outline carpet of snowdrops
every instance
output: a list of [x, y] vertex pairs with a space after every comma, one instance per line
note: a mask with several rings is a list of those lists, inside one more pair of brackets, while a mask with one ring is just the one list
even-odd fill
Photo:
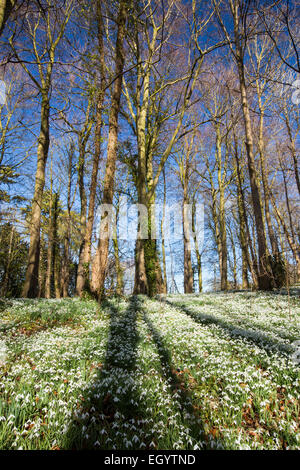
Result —
[[289, 298], [285, 295], [244, 293], [216, 293], [186, 296], [173, 295], [161, 300], [153, 300], [140, 296], [127, 299], [110, 299], [100, 306], [95, 301], [74, 299], [56, 300], [20, 300], [0, 301], [0, 449], [215, 449], [300, 449], [299, 413], [300, 409], [299, 366], [297, 351], [299, 336], [300, 298], [296, 296]]

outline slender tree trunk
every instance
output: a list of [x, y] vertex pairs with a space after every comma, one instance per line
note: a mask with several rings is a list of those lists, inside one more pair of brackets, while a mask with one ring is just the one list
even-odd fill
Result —
[[249, 253], [247, 243], [245, 218], [244, 216], [243, 205], [241, 199], [240, 194], [238, 198], [239, 199], [238, 204], [239, 217], [240, 227], [240, 239], [242, 254], [242, 289], [249, 289], [248, 268], [251, 264], [250, 270], [255, 287], [257, 284], [257, 275], [254, 269], [253, 265], [250, 261]]
[[246, 239], [246, 227], [242, 199], [241, 201], [242, 196], [240, 190], [240, 186], [237, 182], [238, 199], [238, 203], [239, 225], [239, 236], [242, 254], [242, 289], [249, 289], [248, 270], [248, 264], [250, 264], [249, 254]]
[[61, 279], [62, 291], [62, 295], [64, 298], [68, 297], [68, 293], [70, 274], [70, 261], [69, 257], [70, 235], [70, 217], [68, 214], [67, 222], [67, 226], [64, 238], [64, 246], [62, 264], [62, 274]]
[[264, 145], [263, 132], [264, 114], [259, 87], [257, 85], [258, 101], [260, 112], [259, 132], [258, 139], [258, 147], [260, 156], [261, 170], [261, 175], [263, 187], [264, 195], [264, 201], [265, 215], [268, 229], [269, 237], [272, 249], [272, 253], [277, 259], [279, 254], [279, 248], [277, 240], [274, 231], [271, 219], [270, 208], [270, 199], [269, 195], [268, 182], [265, 165], [265, 156]]
[[59, 198], [57, 193], [55, 193], [54, 204], [54, 212], [53, 210], [54, 218], [54, 244], [53, 267], [53, 273], [54, 289], [55, 297], [60, 298], [62, 293], [61, 278], [61, 260], [59, 244], [57, 229], [57, 224], [59, 212], [58, 206]]
[[191, 255], [190, 228], [189, 223], [187, 206], [189, 203], [189, 201], [187, 193], [187, 189], [186, 184], [184, 188], [183, 202], [182, 213], [183, 227], [184, 249], [184, 293], [188, 294], [189, 293], [193, 293], [193, 273]]
[[250, 115], [247, 96], [244, 75], [244, 69], [242, 61], [238, 61], [239, 74], [240, 80], [240, 89], [242, 101], [242, 106], [244, 118], [246, 141], [246, 146], [248, 161], [248, 166], [252, 198], [252, 202], [255, 220], [257, 238], [259, 261], [259, 277], [258, 282], [260, 290], [269, 290], [271, 287], [271, 271], [268, 259], [268, 255], [261, 205], [261, 201], [257, 181], [257, 177], [253, 149], [253, 143], [251, 123]]
[[27, 267], [22, 295], [24, 297], [37, 297], [38, 293], [39, 252], [40, 246], [40, 235], [41, 213], [44, 186], [45, 182], [45, 172], [49, 146], [49, 104], [48, 91], [43, 93], [41, 111], [41, 127], [38, 141], [37, 158], [37, 165], [34, 195], [32, 205], [32, 210], [30, 228], [30, 242]]
[[230, 5], [234, 22], [234, 31], [235, 55], [238, 71], [240, 90], [245, 132], [245, 141], [247, 156], [253, 209], [254, 213], [258, 247], [259, 263], [259, 270], [258, 285], [261, 290], [269, 290], [271, 287], [272, 275], [269, 260], [264, 225], [261, 202], [257, 178], [253, 148], [253, 136], [245, 78], [244, 61], [244, 52], [242, 42], [243, 32], [241, 32], [239, 13], [240, 2], [231, 0]]
[[123, 295], [124, 291], [124, 284], [123, 269], [121, 265], [119, 251], [119, 246], [118, 233], [117, 226], [119, 219], [120, 203], [120, 199], [118, 199], [116, 207], [116, 224], [114, 236], [113, 240], [114, 254], [115, 261], [116, 281], [116, 291], [117, 295]]
[[161, 227], [162, 247], [162, 253], [163, 273], [164, 293], [167, 293], [168, 291], [167, 277], [166, 262], [165, 241], [164, 225], [165, 221], [166, 200], [166, 186], [165, 167], [163, 170], [163, 179], [164, 189], [163, 206], [163, 210], [161, 222]]
[[[111, 101], [111, 106], [109, 118], [109, 130], [107, 150], [107, 158], [104, 182], [103, 198], [102, 200], [103, 204], [113, 204], [115, 172], [117, 155], [118, 131], [118, 122], [120, 107], [120, 102], [122, 87], [122, 78], [125, 58], [124, 55], [124, 44], [126, 17], [126, 12], [127, 0], [120, 0], [118, 19], [117, 20], [118, 28], [115, 57], [115, 74], [116, 78]], [[109, 244], [109, 237], [102, 238], [101, 235], [103, 228], [103, 217], [100, 223], [100, 236], [96, 255], [99, 261], [99, 276], [93, 289], [95, 289], [99, 299], [103, 298], [104, 290], [104, 285], [107, 267]]]
[[[83, 271], [80, 272], [80, 276], [78, 280], [77, 289], [78, 294], [82, 295], [84, 288], [89, 279], [89, 267], [91, 259], [91, 243], [93, 230], [95, 210], [95, 206], [97, 186], [98, 171], [101, 152], [100, 138], [95, 137], [95, 151], [92, 170], [89, 199], [88, 215], [83, 248]], [[100, 126], [99, 119], [102, 124], [102, 112], [103, 100], [101, 101], [99, 96], [97, 107], [97, 121]], [[95, 136], [101, 131], [99, 127], [97, 131], [97, 125], [96, 123]]]
[[7, 259], [7, 263], [6, 263], [4, 275], [3, 280], [1, 291], [1, 296], [5, 298], [8, 292], [9, 285], [10, 267], [12, 259], [12, 255], [14, 242], [14, 238], [15, 230], [14, 226], [11, 226], [11, 230], [9, 239], [9, 243]]
[[[237, 172], [237, 182], [238, 202], [238, 206], [240, 225], [240, 239], [243, 257], [243, 288], [248, 288], [249, 286], [247, 267], [248, 266], [251, 273], [254, 287], [257, 288], [258, 286], [258, 270], [257, 259], [254, 250], [250, 233], [246, 209], [244, 192], [243, 187], [243, 177], [238, 155], [238, 150], [236, 137], [234, 132], [235, 156]], [[251, 260], [249, 255], [248, 246], [251, 254]]]
[[72, 146], [69, 151], [68, 179], [67, 200], [67, 211], [66, 224], [64, 236], [64, 249], [63, 251], [61, 284], [62, 288], [62, 295], [64, 298], [68, 297], [68, 293], [70, 273], [70, 259], [69, 252], [71, 233], [71, 197], [72, 175], [73, 153], [74, 150]]
[[227, 277], [228, 277], [227, 258], [227, 238], [226, 229], [225, 208], [225, 204], [224, 183], [222, 178], [221, 169], [221, 144], [220, 139], [217, 142], [218, 164], [218, 178], [219, 182], [220, 204], [219, 215], [218, 219], [220, 236], [220, 260], [221, 282], [221, 290], [227, 290], [228, 286], [228, 282]]
[[123, 295], [124, 289], [123, 269], [122, 269], [119, 256], [119, 248], [118, 239], [116, 236], [113, 241], [114, 249], [115, 262], [116, 276], [116, 291], [117, 295]]
[[45, 253], [46, 255], [44, 236], [44, 232], [43, 230], [41, 234], [40, 251], [39, 272], [39, 288], [38, 297], [41, 298], [45, 296], [45, 282], [46, 278], [45, 259]]
[[[223, 265], [224, 267], [222, 253], [223, 255], [222, 243], [222, 239], [220, 225], [220, 212], [218, 215], [217, 207], [218, 203], [217, 198], [217, 191], [212, 185], [212, 206], [211, 206], [215, 232], [215, 238], [219, 260], [219, 266], [221, 282], [222, 285], [222, 281]], [[223, 288], [224, 286], [224, 280], [223, 282]], [[226, 264], [227, 266], [227, 261]]]
[[203, 287], [202, 280], [202, 264], [201, 255], [199, 249], [198, 241], [196, 235], [196, 220], [195, 222], [196, 214], [196, 203], [195, 199], [193, 199], [192, 210], [192, 228], [194, 236], [194, 242], [196, 255], [197, 263], [198, 283], [198, 287], [199, 293], [202, 292]]
[[53, 200], [52, 185], [51, 181], [50, 197], [49, 204], [49, 216], [48, 235], [47, 258], [46, 280], [45, 281], [45, 298], [51, 298], [51, 292], [53, 268], [54, 242], [54, 228], [55, 230], [54, 223], [55, 225], [54, 217]]
[[163, 272], [163, 293], [167, 293], [168, 291], [167, 277], [166, 266], [166, 259], [165, 246], [165, 242], [163, 238], [162, 240], [162, 254]]
[[103, 36], [104, 32], [101, 0], [97, 0], [97, 24], [98, 32], [97, 36], [98, 40], [99, 65], [100, 75], [100, 82], [99, 91], [97, 97], [96, 119], [95, 130], [95, 148], [93, 162], [89, 195], [88, 214], [84, 238], [81, 249], [81, 255], [78, 268], [76, 291], [77, 295], [82, 296], [83, 292], [85, 288], [94, 290], [95, 278], [92, 282], [92, 286], [89, 286], [89, 268], [91, 260], [91, 245], [94, 221], [96, 195], [98, 178], [98, 171], [101, 153], [101, 139], [103, 122], [102, 118], [105, 93], [105, 66], [104, 47]]
[[[134, 290], [133, 292], [135, 295], [140, 294], [148, 294], [148, 282], [146, 273], [145, 256], [145, 240], [138, 236], [136, 241], [135, 250], [135, 275]], [[138, 167], [138, 197], [139, 203], [146, 207], [148, 206], [147, 201], [146, 193], [146, 189], [143, 176], [146, 177], [146, 172], [143, 166], [143, 161], [139, 158]], [[148, 221], [141, 220], [142, 224], [146, 223], [148, 229]], [[140, 231], [138, 227], [138, 234], [139, 232], [143, 233], [144, 231], [142, 228]]]
[[85, 150], [82, 140], [80, 140], [79, 145], [79, 151], [78, 174], [78, 178], [80, 201], [80, 229], [81, 241], [79, 253], [79, 257], [77, 273], [76, 280], [76, 294], [80, 296], [84, 288], [86, 276], [85, 272], [84, 261], [84, 256], [85, 238], [87, 219], [87, 200], [85, 188], [84, 183], [84, 172]]
[[232, 250], [233, 260], [233, 283], [234, 289], [237, 289], [237, 262], [236, 249], [233, 234], [231, 230], [230, 233], [230, 238]]
[[222, 143], [219, 123], [215, 123], [216, 141], [216, 157], [218, 172], [219, 200], [219, 214], [218, 218], [219, 230], [219, 254], [220, 262], [221, 284], [221, 290], [227, 290], [228, 284], [227, 249], [226, 219], [225, 218], [225, 197], [224, 176], [226, 173], [224, 168], [224, 173], [222, 176]]

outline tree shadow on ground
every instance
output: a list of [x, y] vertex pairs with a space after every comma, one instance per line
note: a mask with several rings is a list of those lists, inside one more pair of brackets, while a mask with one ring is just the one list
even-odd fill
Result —
[[183, 304], [166, 300], [167, 304], [192, 318], [196, 322], [203, 325], [214, 325], [218, 326], [232, 338], [243, 338], [250, 342], [251, 342], [263, 349], [268, 353], [273, 352], [280, 352], [289, 354], [295, 350], [291, 345], [277, 341], [261, 331], [250, 330], [233, 325], [226, 321], [207, 313], [199, 312], [195, 312]]
[[122, 429], [120, 429], [120, 420], [125, 423], [132, 419], [137, 420], [141, 419], [143, 413], [137, 406], [137, 398], [134, 385], [134, 374], [136, 366], [137, 346], [139, 339], [137, 328], [137, 299], [132, 297], [127, 308], [123, 311], [117, 307], [112, 301], [106, 301], [103, 305], [104, 310], [110, 314], [109, 332], [104, 363], [99, 365], [100, 369], [96, 378], [87, 390], [83, 391], [83, 404], [74, 414], [72, 422], [64, 439], [64, 449], [85, 449], [92, 448], [111, 449], [117, 433], [120, 432], [120, 445], [122, 440]]
[[[130, 297], [129, 304], [126, 308], [120, 309], [113, 301], [107, 301], [103, 306], [110, 316], [110, 325], [106, 351], [106, 356], [103, 364], [92, 384], [82, 393], [83, 397], [82, 404], [74, 411], [71, 422], [65, 435], [62, 439], [62, 448], [75, 450], [86, 449], [105, 449], [110, 450], [163, 448], [172, 450], [175, 439], [178, 434], [178, 427], [173, 431], [172, 423], [165, 418], [164, 423], [167, 428], [163, 438], [159, 436], [162, 426], [154, 431], [154, 426], [161, 418], [154, 417], [161, 403], [152, 404], [155, 396], [151, 398], [152, 408], [147, 403], [147, 396], [142, 396], [141, 383], [138, 383], [138, 377], [144, 376], [144, 372], [141, 368], [141, 363], [137, 364], [137, 351], [141, 338], [138, 333], [137, 322], [138, 317], [145, 322], [158, 352], [162, 370], [155, 370], [156, 374], [163, 377], [167, 381], [173, 409], [180, 410], [180, 430], [188, 434], [182, 449], [193, 448], [196, 443], [203, 442], [207, 448], [213, 447], [207, 444], [215, 439], [211, 436], [205, 436], [199, 411], [200, 407], [194, 403], [180, 375], [172, 364], [170, 351], [166, 347], [160, 334], [152, 323], [143, 306], [143, 297]], [[153, 369], [152, 363], [145, 366]], [[176, 418], [170, 415], [171, 421]], [[147, 347], [146, 340], [143, 346]], [[147, 380], [152, 380], [150, 375]]]
[[[209, 314], [199, 313], [195, 313], [182, 304], [178, 305], [167, 300], [165, 302], [179, 311], [184, 313], [193, 319], [195, 322], [203, 324], [214, 324], [219, 326], [231, 336], [235, 338], [240, 337], [246, 338], [253, 343], [258, 344], [260, 348], [265, 349], [268, 353], [272, 348], [278, 351], [278, 343], [275, 342], [266, 335], [262, 334], [257, 338], [249, 336], [249, 333], [253, 333], [252, 331], [235, 327]], [[286, 448], [288, 442], [292, 442], [296, 447], [297, 441], [294, 435], [285, 429], [279, 430], [276, 424], [272, 423], [264, 424], [266, 423], [259, 423], [259, 417], [257, 411], [253, 408], [254, 415], [252, 416], [247, 415], [245, 420], [245, 414], [243, 417], [244, 422], [242, 427], [245, 431], [249, 430], [253, 432], [258, 425], [268, 430], [270, 434], [278, 435], [282, 444], [282, 449]], [[267, 348], [259, 341], [267, 341], [272, 344], [270, 348]], [[289, 346], [287, 345], [283, 345], [279, 343], [279, 346], [287, 346], [286, 349], [281, 347], [281, 351], [290, 351]], [[278, 394], [278, 401], [283, 397]], [[297, 420], [296, 414], [293, 417], [296, 422]]]
[[[221, 439], [214, 437], [213, 433], [218, 431], [211, 429], [212, 432], [208, 434], [204, 429], [203, 417], [201, 415], [201, 405], [193, 396], [190, 390], [192, 384], [188, 382], [185, 372], [175, 367], [172, 361], [172, 356], [170, 350], [166, 347], [164, 338], [152, 322], [144, 309], [140, 308], [142, 312], [144, 321], [148, 327], [158, 352], [160, 360], [162, 374], [164, 378], [169, 384], [173, 395], [176, 394], [176, 401], [179, 406], [182, 424], [189, 430], [189, 435], [192, 439], [193, 445], [201, 443], [203, 449], [224, 448]], [[195, 382], [191, 375], [189, 379]]]

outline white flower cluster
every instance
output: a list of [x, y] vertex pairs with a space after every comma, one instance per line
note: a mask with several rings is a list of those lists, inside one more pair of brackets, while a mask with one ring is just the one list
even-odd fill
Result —
[[297, 319], [300, 313], [299, 300], [292, 299], [292, 317], [287, 310], [288, 302], [286, 296], [245, 294], [205, 294], [198, 296], [169, 296], [164, 304], [141, 296], [122, 301], [114, 299], [108, 301], [100, 308], [95, 302], [74, 300], [50, 301], [16, 301], [0, 314], [0, 327], [5, 339], [6, 360], [0, 364], [0, 449], [83, 449], [87, 448], [104, 449], [300, 449], [299, 418], [299, 368], [292, 358], [292, 343], [298, 338]]
[[0, 341], [0, 366], [5, 364], [6, 358], [7, 349], [5, 341], [1, 340]]

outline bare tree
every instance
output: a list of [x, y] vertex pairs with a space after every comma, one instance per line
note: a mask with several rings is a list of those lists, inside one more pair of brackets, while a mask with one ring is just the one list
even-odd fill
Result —
[[[229, 11], [232, 22], [233, 37], [227, 25], [226, 25], [220, 10], [220, 5], [214, 0], [213, 0], [217, 17], [225, 37], [227, 39], [230, 50], [237, 66], [239, 80], [241, 101], [244, 121], [248, 167], [251, 188], [252, 202], [255, 219], [259, 257], [259, 277], [258, 281], [260, 289], [267, 290], [271, 288], [272, 273], [269, 260], [263, 219], [261, 199], [258, 182], [258, 177], [255, 163], [253, 143], [253, 133], [248, 96], [245, 71], [245, 53], [247, 42], [256, 34], [257, 22], [251, 23], [249, 19], [251, 10], [251, 2], [248, 0], [229, 0]], [[252, 14], [251, 19], [254, 19]]]
[[[107, 155], [102, 203], [111, 205], [113, 203], [114, 191], [115, 174], [117, 154], [118, 130], [118, 122], [120, 107], [120, 103], [122, 88], [122, 78], [125, 60], [124, 47], [125, 30], [128, 4], [128, 0], [120, 0], [117, 22], [118, 28], [115, 51], [115, 80], [111, 100], [111, 105], [109, 117], [109, 131], [107, 149]], [[97, 277], [93, 278], [92, 289], [100, 299], [103, 297], [109, 246], [109, 237], [103, 237], [105, 220], [104, 216], [100, 222], [100, 229], [99, 240], [96, 255], [98, 270], [94, 269], [93, 273], [97, 273]]]
[[[63, 36], [74, 6], [74, 0], [69, 0], [59, 13], [57, 8], [54, 9], [55, 15], [50, 7], [54, 5], [48, 0], [48, 10], [45, 16], [41, 11], [26, 15], [26, 38], [31, 46], [33, 53], [33, 63], [37, 66], [38, 75], [33, 72], [22, 56], [22, 51], [14, 42], [14, 33], [9, 37], [9, 42], [16, 59], [24, 69], [41, 95], [41, 123], [38, 141], [37, 156], [37, 165], [34, 194], [32, 204], [32, 209], [30, 235], [30, 243], [26, 276], [22, 295], [25, 297], [36, 297], [38, 293], [38, 283], [40, 236], [41, 210], [42, 200], [45, 181], [45, 172], [48, 155], [49, 145], [49, 123], [51, 88], [51, 82], [55, 60], [55, 54], [58, 46]], [[43, 37], [44, 43], [42, 44], [38, 33], [43, 31]]]

